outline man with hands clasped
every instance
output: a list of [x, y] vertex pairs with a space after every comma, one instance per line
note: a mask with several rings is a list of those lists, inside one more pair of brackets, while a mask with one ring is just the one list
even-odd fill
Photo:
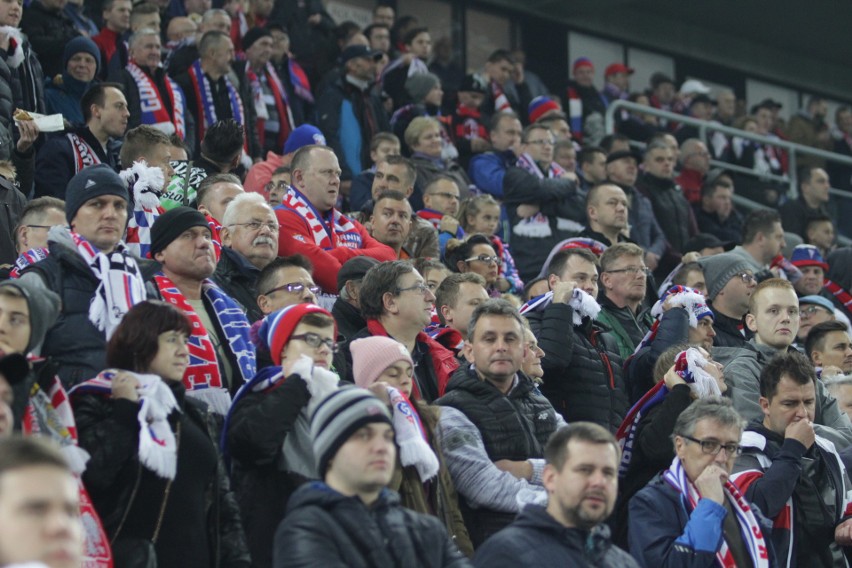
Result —
[[780, 565], [825, 567], [832, 566], [849, 566], [840, 547], [852, 545], [852, 486], [842, 462], [833, 444], [815, 433], [813, 424], [816, 406], [815, 373], [813, 366], [804, 355], [797, 352], [777, 354], [760, 373], [760, 404], [765, 418], [750, 423], [742, 438], [743, 454], [736, 462], [734, 480], [749, 499], [774, 520], [772, 540]]

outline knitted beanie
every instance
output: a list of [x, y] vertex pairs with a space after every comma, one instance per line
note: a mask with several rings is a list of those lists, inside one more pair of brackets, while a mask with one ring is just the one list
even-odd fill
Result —
[[373, 384], [386, 369], [398, 361], [407, 361], [413, 368], [414, 363], [407, 349], [400, 343], [390, 337], [378, 336], [372, 336], [353, 341], [349, 346], [352, 357], [354, 382], [360, 387], [365, 388]]
[[651, 314], [657, 317], [661, 317], [663, 312], [662, 307], [665, 302], [671, 298], [673, 307], [683, 307], [689, 315], [689, 322], [691, 327], [696, 328], [701, 319], [708, 316], [715, 320], [715, 316], [712, 310], [708, 306], [704, 297], [701, 293], [691, 288], [679, 285], [675, 285], [665, 292], [657, 303], [653, 306]]
[[731, 279], [738, 274], [753, 270], [751, 265], [742, 257], [735, 253], [724, 253], [700, 258], [698, 262], [704, 273], [708, 293], [707, 298], [712, 302], [718, 294]]
[[419, 73], [408, 77], [405, 83], [405, 90], [416, 104], [422, 102], [433, 88], [440, 84], [440, 78], [431, 73]]
[[318, 403], [311, 416], [310, 431], [319, 476], [324, 477], [329, 464], [343, 444], [359, 429], [367, 424], [384, 422], [392, 426], [392, 418], [388, 406], [367, 390], [356, 387], [344, 387], [334, 392]]
[[555, 101], [549, 97], [545, 96], [540, 96], [535, 98], [529, 103], [528, 112], [529, 120], [530, 124], [537, 122], [542, 116], [551, 111], [560, 111], [559, 107]]
[[244, 34], [242, 38], [242, 44], [243, 50], [247, 50], [257, 41], [264, 37], [272, 37], [271, 32], [267, 28], [259, 27], [253, 27]]
[[283, 150], [283, 155], [293, 153], [305, 146], [312, 145], [327, 145], [325, 137], [317, 127], [307, 123], [299, 126], [290, 133], [284, 145]]
[[190, 207], [180, 206], [166, 212], [157, 218], [151, 228], [151, 235], [150, 258], [167, 247], [184, 232], [193, 227], [210, 227], [203, 213]]
[[67, 222], [71, 223], [77, 212], [88, 200], [105, 195], [114, 195], [120, 197], [129, 202], [129, 194], [127, 185], [108, 164], [97, 164], [83, 169], [70, 180], [66, 186], [65, 209]]
[[[265, 317], [258, 331], [258, 336], [266, 341], [270, 351], [270, 355], [275, 365], [281, 365], [281, 352], [288, 343], [293, 332], [303, 317], [309, 313], [316, 313], [323, 314], [333, 319], [332, 315], [326, 310], [315, 304], [303, 303], [289, 306], [270, 314]], [[335, 322], [335, 336], [337, 331]]]
[[93, 40], [83, 36], [78, 36], [67, 43], [63, 52], [63, 71], [67, 70], [68, 61], [76, 54], [81, 52], [90, 54], [96, 60], [96, 78], [100, 70], [101, 62], [100, 50]]
[[799, 268], [810, 266], [816, 266], [821, 268], [826, 272], [828, 269], [828, 265], [825, 261], [818, 248], [813, 245], [805, 244], [799, 244], [793, 250], [790, 259], [792, 264]]

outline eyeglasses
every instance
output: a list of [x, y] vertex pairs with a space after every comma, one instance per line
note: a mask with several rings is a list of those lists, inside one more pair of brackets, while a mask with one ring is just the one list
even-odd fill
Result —
[[431, 291], [427, 285], [421, 282], [416, 284], [409, 287], [403, 288], [397, 288], [397, 294], [399, 294], [406, 291], [410, 291], [415, 290], [424, 296]]
[[314, 333], [307, 333], [303, 334], [290, 336], [290, 340], [300, 340], [305, 342], [309, 346], [316, 349], [323, 345], [327, 346], [334, 354], [338, 351], [338, 344], [332, 339], [324, 339], [320, 336]]
[[315, 295], [321, 291], [321, 287], [317, 285], [306, 285], [302, 283], [290, 283], [271, 289], [262, 295], [269, 295], [278, 291], [285, 291], [289, 293], [301, 293], [306, 288]]
[[738, 275], [744, 283], [749, 284], [747, 283], [752, 283], [757, 281], [757, 279], [753, 274], [743, 273]]
[[534, 140], [528, 141], [524, 144], [545, 146], [546, 145], [553, 146], [555, 145], [555, 141], [551, 139], [546, 139], [542, 140]]
[[48, 230], [52, 228], [52, 226], [40, 225], [35, 225], [29, 224], [24, 226], [31, 228], [46, 229]]
[[701, 440], [688, 436], [680, 435], [680, 437], [700, 445], [703, 453], [710, 455], [718, 455], [721, 450], [724, 449], [728, 457], [739, 456], [742, 452], [742, 447], [737, 443], [721, 444], [720, 442], [713, 440]]
[[812, 305], [800, 308], [800, 317], [809, 317], [819, 313], [827, 314], [831, 312], [829, 312], [823, 308], [818, 306]]
[[626, 268], [611, 270], [603, 271], [611, 274], [616, 273], [627, 273], [633, 276], [638, 275], [636, 274], [641, 273], [647, 276], [651, 273], [650, 269], [647, 267], [626, 267]]
[[483, 254], [478, 256], [465, 259], [465, 262], [479, 261], [483, 262], [487, 264], [493, 263], [498, 266], [502, 266], [502, 259], [498, 256], [490, 256]]
[[453, 194], [446, 192], [437, 192], [429, 194], [432, 195], [438, 196], [453, 200], [458, 201], [460, 200], [460, 196], [455, 194]]
[[267, 228], [270, 232], [277, 233], [279, 230], [279, 224], [272, 222], [266, 222], [250, 221], [252, 222], [240, 223], [233, 223], [228, 226], [240, 226], [245, 227], [251, 231], [260, 231], [263, 227]]
[[274, 182], [270, 181], [264, 186], [264, 190], [268, 192], [276, 188], [281, 190], [285, 190], [289, 188], [289, 184], [287, 182], [283, 181]]

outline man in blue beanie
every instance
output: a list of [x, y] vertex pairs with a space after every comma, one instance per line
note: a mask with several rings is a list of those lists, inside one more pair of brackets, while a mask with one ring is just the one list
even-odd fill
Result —
[[83, 95], [91, 86], [100, 68], [100, 52], [96, 44], [89, 38], [81, 36], [70, 41], [65, 47], [63, 55], [63, 73], [46, 81], [44, 92], [45, 102], [48, 114], [62, 114], [66, 122], [73, 126], [80, 126], [84, 124], [81, 102]]

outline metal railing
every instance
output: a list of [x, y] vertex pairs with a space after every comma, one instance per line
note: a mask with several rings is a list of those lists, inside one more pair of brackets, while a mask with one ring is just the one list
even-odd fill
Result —
[[[798, 196], [797, 165], [797, 157], [803, 154], [813, 156], [852, 167], [852, 157], [787, 141], [776, 137], [770, 137], [723, 125], [714, 121], [707, 121], [624, 100], [616, 100], [611, 103], [607, 109], [605, 117], [605, 128], [607, 135], [616, 132], [616, 113], [623, 110], [649, 115], [675, 122], [697, 127], [699, 133], [698, 138], [703, 141], [709, 140], [708, 132], [719, 132], [726, 135], [756, 142], [785, 150], [788, 155], [788, 174], [783, 176], [757, 172], [752, 169], [728, 162], [710, 159], [711, 166], [742, 174], [753, 176], [758, 179], [775, 181], [789, 186], [788, 198], [794, 199]], [[739, 195], [733, 195], [734, 202], [747, 210], [772, 208]], [[849, 200], [852, 205], [852, 194], [832, 187], [829, 193], [838, 198]], [[837, 226], [838, 242], [844, 245], [852, 245], [852, 240], [839, 234], [841, 227]]]

